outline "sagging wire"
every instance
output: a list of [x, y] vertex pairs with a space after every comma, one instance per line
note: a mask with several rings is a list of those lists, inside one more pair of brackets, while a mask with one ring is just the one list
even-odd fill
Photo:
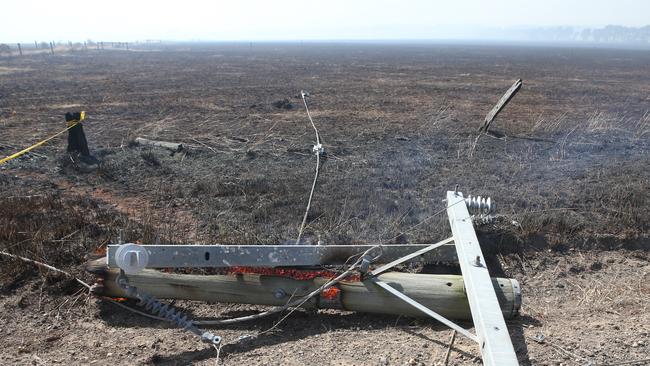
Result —
[[302, 89], [301, 94], [302, 100], [306, 110], [308, 118], [315, 132], [316, 140], [316, 145], [314, 145], [312, 150], [316, 156], [316, 166], [315, 173], [310, 192], [309, 197], [306, 208], [301, 225], [299, 229], [298, 236], [296, 240], [296, 245], [300, 244], [300, 242], [306, 223], [316, 186], [320, 171], [320, 164], [321, 166], [320, 156], [324, 153], [324, 149], [321, 144], [320, 139], [319, 132], [314, 123], [307, 104], [306, 97], [310, 95], [303, 90]]

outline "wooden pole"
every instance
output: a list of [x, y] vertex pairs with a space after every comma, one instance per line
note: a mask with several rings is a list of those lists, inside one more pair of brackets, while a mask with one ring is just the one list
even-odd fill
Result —
[[22, 48], [20, 43], [17, 43], [18, 48], [19, 52], [19, 55], [22, 56], [23, 56]]
[[54, 47], [53, 42], [50, 42], [50, 47], [51, 53], [53, 56], [54, 52]]
[[476, 138], [470, 151], [469, 156], [472, 157], [477, 145], [480, 138], [483, 133], [487, 133], [491, 123], [496, 117], [499, 113], [507, 104], [522, 86], [522, 80], [518, 79], [506, 92], [500, 99], [490, 112], [486, 116], [483, 122], [479, 128], [479, 133]]
[[[147, 293], [159, 298], [280, 306], [285, 304], [293, 294], [294, 299], [305, 295], [323, 285], [328, 279], [320, 277], [310, 280], [299, 280], [287, 277], [253, 274], [221, 275], [200, 275], [172, 274], [151, 270], [145, 270], [137, 274], [128, 275], [129, 283]], [[457, 275], [436, 275], [389, 272], [380, 275], [379, 278], [418, 302], [447, 318], [465, 320], [472, 319], [462, 277]], [[367, 280], [362, 282], [343, 282], [339, 284], [340, 296], [336, 299], [325, 299], [322, 295], [310, 301], [304, 306], [314, 308], [328, 308], [352, 311], [421, 317], [425, 314]], [[126, 293], [117, 286], [115, 280], [120, 270], [115, 268], [107, 269], [104, 259], [90, 263], [87, 269], [103, 278], [103, 285], [95, 288], [94, 292], [98, 295], [112, 297], [128, 297]], [[501, 278], [493, 278], [493, 284], [500, 301], [504, 317], [511, 318], [517, 314], [519, 306], [519, 295], [514, 288], [512, 280]]]
[[179, 152], [183, 150], [183, 145], [179, 143], [168, 142], [164, 141], [151, 140], [139, 137], [138, 136], [135, 140], [136, 143], [140, 145], [145, 145], [150, 146], [161, 147], [175, 152]]

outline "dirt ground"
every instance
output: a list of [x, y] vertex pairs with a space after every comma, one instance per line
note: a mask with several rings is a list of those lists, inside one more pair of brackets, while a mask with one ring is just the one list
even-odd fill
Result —
[[[522, 365], [583, 365], [650, 364], [650, 261], [650, 167], [648, 156], [650, 129], [650, 52], [632, 50], [414, 44], [229, 44], [135, 46], [132, 50], [95, 50], [0, 58], [0, 156], [6, 156], [64, 128], [64, 112], [86, 110], [84, 127], [92, 152], [101, 162], [98, 169], [84, 174], [65, 150], [65, 137], [60, 137], [35, 151], [0, 166], [0, 249], [49, 263], [92, 283], [92, 276], [83, 272], [85, 260], [122, 234], [123, 240], [150, 243], [288, 243], [296, 238], [314, 173], [314, 135], [298, 95], [303, 89], [312, 94], [308, 101], [327, 153], [302, 244], [389, 243], [436, 242], [449, 233], [442, 197], [457, 184], [464, 193], [493, 197], [501, 218], [477, 229], [483, 248], [493, 264], [493, 274], [515, 278], [521, 282], [523, 303], [520, 316], [509, 322], [509, 330]], [[327, 311], [296, 313], [272, 333], [250, 341], [236, 342], [239, 336], [270, 328], [277, 319], [214, 329], [226, 342], [219, 355], [182, 331], [142, 317], [90, 296], [76, 282], [0, 257], [0, 343], [3, 363], [12, 364], [237, 364], [428, 365], [441, 364], [452, 332], [432, 320]], [[483, 135], [470, 155], [480, 122], [499, 97], [519, 77], [525, 85], [492, 125], [499, 138]], [[176, 302], [196, 317], [234, 316], [260, 309], [256, 306]], [[477, 347], [458, 337], [451, 351], [450, 365], [481, 364]], [[133, 144], [136, 137], [182, 142], [187, 150], [177, 153]]]

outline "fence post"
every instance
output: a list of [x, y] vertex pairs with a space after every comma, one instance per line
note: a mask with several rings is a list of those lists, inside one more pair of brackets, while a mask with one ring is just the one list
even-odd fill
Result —
[[17, 43], [18, 48], [19, 52], [19, 55], [22, 56], [23, 56], [22, 48], [20, 43]]
[[54, 47], [53, 42], [50, 42], [51, 55], [52, 54], [54, 54]]

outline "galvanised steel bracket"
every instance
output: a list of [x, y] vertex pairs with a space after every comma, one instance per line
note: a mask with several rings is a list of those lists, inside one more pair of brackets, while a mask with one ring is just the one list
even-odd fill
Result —
[[[490, 199], [471, 197], [464, 198], [461, 192], [449, 191], [447, 195], [447, 211], [453, 236], [444, 241], [419, 250], [409, 255], [378, 268], [368, 274], [373, 282], [388, 292], [433, 318], [453, 329], [468, 338], [478, 343], [483, 360], [483, 364], [487, 366], [502, 366], [519, 365], [499, 303], [473, 226], [473, 220], [476, 216], [483, 217], [488, 215], [494, 210], [494, 206]], [[472, 333], [446, 318], [419, 303], [385, 282], [379, 280], [376, 276], [392, 267], [413, 257], [435, 249], [451, 241], [454, 242], [458, 260], [460, 265], [476, 334]], [[519, 287], [517, 281], [513, 280], [513, 286]], [[470, 209], [475, 215], [470, 214]]]
[[[118, 267], [126, 271], [136, 273], [145, 268], [224, 268], [238, 266], [267, 267], [304, 267], [326, 265], [342, 265], [351, 257], [379, 245], [382, 249], [382, 256], [372, 264], [388, 263], [430, 246], [432, 244], [386, 244], [348, 245], [150, 245], [124, 244], [122, 245], [109, 245], [106, 256], [108, 267]], [[424, 263], [447, 262], [457, 262], [456, 253], [450, 239], [439, 246], [439, 250], [423, 252], [421, 256]]]
[[487, 366], [500, 366], [519, 365], [499, 303], [477, 238], [469, 211], [462, 193], [450, 190], [447, 194], [447, 211], [456, 249], [475, 329], [483, 360], [483, 364]]

